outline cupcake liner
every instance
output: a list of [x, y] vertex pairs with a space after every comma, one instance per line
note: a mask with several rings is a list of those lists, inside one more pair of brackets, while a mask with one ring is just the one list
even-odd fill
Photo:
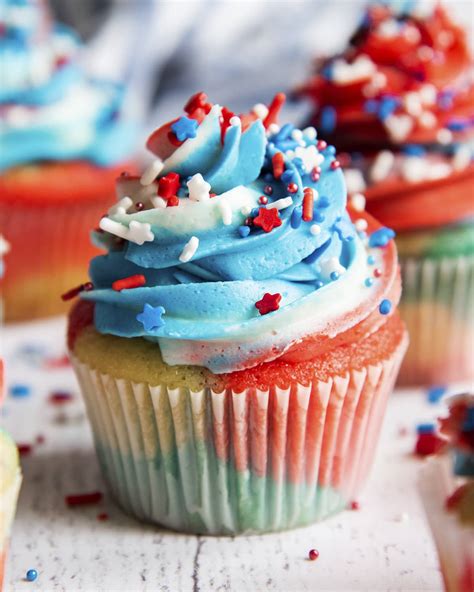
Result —
[[228, 389], [218, 393], [208, 388], [199, 391], [138, 383], [100, 373], [71, 356], [81, 387], [92, 426], [98, 457], [110, 490], [121, 506], [139, 519], [155, 522], [179, 531], [212, 534], [229, 534], [274, 531], [300, 526], [323, 518], [343, 508], [357, 495], [371, 465], [388, 395], [392, 388], [406, 345], [403, 341], [387, 360], [327, 381], [314, 380], [310, 385], [294, 383], [285, 388], [274, 386], [264, 391], [252, 388], [239, 392]]
[[446, 592], [471, 592], [474, 588], [474, 528], [462, 524], [454, 512], [448, 512], [445, 507], [446, 500], [456, 487], [456, 481], [452, 474], [451, 462], [449, 458], [433, 458], [428, 461], [421, 471], [418, 485], [429, 524], [432, 531], [438, 554]]
[[399, 384], [409, 385], [424, 384], [443, 384], [451, 382], [474, 380], [474, 257], [460, 256], [455, 258], [427, 259], [406, 259], [401, 261], [402, 282], [403, 286], [402, 300], [399, 307], [410, 334], [410, 344], [400, 372]]

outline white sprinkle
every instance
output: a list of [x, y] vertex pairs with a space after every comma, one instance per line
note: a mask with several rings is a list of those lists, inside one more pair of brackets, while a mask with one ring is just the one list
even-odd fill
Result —
[[366, 189], [366, 185], [365, 181], [361, 172], [357, 169], [349, 168], [351, 169], [344, 169], [343, 173], [345, 180], [348, 193], [350, 194], [362, 192]]
[[105, 231], [135, 243], [141, 245], [145, 242], [150, 242], [154, 240], [154, 236], [151, 230], [151, 225], [148, 223], [144, 223], [134, 220], [130, 223], [129, 227], [114, 221], [109, 218], [105, 217], [100, 220], [99, 225], [100, 228]]
[[438, 35], [437, 40], [439, 43], [443, 48], [447, 48], [449, 47], [453, 44], [454, 40], [454, 35], [450, 31], [444, 30], [446, 31], [441, 31]]
[[393, 38], [398, 36], [400, 30], [400, 26], [398, 21], [394, 19], [388, 19], [381, 22], [381, 24], [377, 27], [376, 34], [382, 37], [387, 38]]
[[331, 273], [336, 272], [341, 275], [347, 270], [339, 261], [338, 257], [331, 257], [325, 261], [321, 262], [320, 266], [322, 273], [326, 275], [329, 279]]
[[354, 224], [355, 227], [357, 231], [364, 231], [367, 229], [368, 225], [367, 221], [365, 219], [361, 218], [357, 220], [356, 220]]
[[403, 157], [401, 163], [401, 173], [403, 178], [407, 181], [413, 183], [420, 182], [427, 177], [427, 170], [428, 164], [425, 158], [416, 156]]
[[376, 72], [372, 77], [371, 81], [372, 85], [378, 89], [384, 88], [386, 86], [387, 82], [387, 78], [385, 74], [381, 72]]
[[413, 127], [413, 119], [408, 115], [391, 115], [384, 120], [384, 125], [389, 134], [392, 141], [397, 142], [401, 142], [405, 140], [411, 131]]
[[427, 46], [421, 46], [417, 51], [418, 56], [422, 61], [426, 61], [427, 62], [432, 60], [434, 56], [434, 51], [431, 47]]
[[303, 133], [302, 130], [295, 128], [291, 133], [291, 138], [297, 142], [299, 142], [301, 141], [303, 137]]
[[361, 193], [357, 193], [352, 196], [350, 200], [350, 203], [353, 209], [360, 212], [365, 210], [366, 200], [365, 196]]
[[391, 170], [393, 166], [395, 161], [395, 157], [392, 151], [387, 150], [383, 150], [378, 153], [370, 169], [369, 176], [371, 181], [375, 183], [379, 182], [383, 180], [387, 177]]
[[274, 123], [273, 123], [269, 125], [268, 129], [268, 133], [271, 135], [276, 134], [280, 131], [280, 127], [278, 124]]
[[128, 227], [107, 217], [102, 217], [99, 223], [99, 227], [104, 231], [124, 239], [127, 239], [128, 233]]
[[311, 140], [315, 140], [317, 136], [317, 132], [315, 128], [312, 126], [308, 126], [310, 127], [306, 127], [303, 131], [303, 135], [307, 138]]
[[0, 233], [0, 257], [2, 257], [10, 251], [10, 245]]
[[197, 173], [187, 182], [187, 186], [189, 190], [189, 199], [193, 201], [206, 201], [210, 199], [210, 191], [211, 187], [209, 183], [206, 182], [201, 174]]
[[333, 62], [332, 69], [332, 80], [334, 84], [341, 85], [347, 85], [363, 79], [369, 78], [376, 72], [376, 66], [368, 56], [364, 55], [360, 55], [351, 64], [342, 59], [337, 59]]
[[449, 129], [445, 128], [438, 130], [436, 137], [438, 142], [443, 145], [446, 145], [452, 142], [453, 137], [452, 133]]
[[264, 120], [267, 116], [269, 111], [267, 106], [261, 103], [258, 103], [253, 106], [252, 110], [253, 112], [259, 119]]
[[241, 121], [239, 117], [238, 116], [234, 116], [230, 118], [229, 122], [231, 126], [240, 127], [241, 127]]
[[142, 175], [140, 179], [141, 185], [145, 186], [149, 185], [153, 182], [163, 169], [164, 165], [163, 161], [160, 159], [154, 159], [150, 164], [145, 170]]
[[166, 208], [167, 206], [167, 201], [164, 199], [158, 196], [152, 196], [150, 200], [154, 208]]
[[435, 116], [432, 112], [428, 111], [423, 111], [419, 117], [418, 121], [419, 121], [420, 125], [426, 129], [430, 129], [436, 126], [437, 120]]
[[367, 83], [369, 84], [365, 84], [362, 88], [362, 93], [365, 98], [371, 98], [375, 96], [376, 96], [379, 91], [379, 89], [372, 83]]
[[250, 206], [244, 206], [240, 209], [241, 213], [245, 216], [247, 216], [251, 213], [252, 209]]
[[420, 40], [421, 36], [417, 28], [411, 25], [406, 25], [403, 33], [406, 39], [413, 44], [417, 44]]
[[426, 172], [426, 178], [433, 180], [442, 179], [447, 177], [451, 174], [453, 169], [449, 164], [440, 162], [433, 166], [427, 167]]
[[420, 94], [414, 91], [410, 91], [412, 92], [408, 92], [404, 95], [403, 102], [406, 112], [410, 115], [414, 117], [419, 117], [422, 112], [422, 106]]
[[226, 199], [221, 199], [221, 200], [218, 205], [222, 218], [224, 225], [229, 226], [232, 222], [232, 210], [230, 206], [230, 205]]
[[133, 200], [127, 196], [122, 197], [117, 203], [108, 210], [108, 216], [120, 215], [125, 214], [128, 209], [133, 205]]
[[292, 150], [288, 150], [285, 152], [286, 156], [290, 159], [293, 159], [295, 155], [294, 151]]
[[315, 236], [321, 233], [321, 228], [318, 224], [314, 224], [310, 226], [310, 233]]
[[314, 145], [309, 145], [311, 146], [305, 147], [298, 146], [294, 151], [294, 156], [301, 159], [306, 171], [310, 172], [314, 168], [321, 165], [324, 161], [324, 155], [320, 153]]
[[467, 168], [471, 161], [471, 150], [466, 146], [461, 146], [456, 152], [454, 156], [452, 161], [453, 167], [455, 171], [461, 171]]
[[179, 257], [179, 260], [184, 263], [188, 262], [193, 257], [197, 250], [199, 245], [199, 240], [196, 236], [192, 236], [183, 249]]
[[427, 106], [435, 104], [437, 96], [437, 91], [435, 86], [431, 84], [426, 83], [418, 91], [422, 101], [424, 105], [428, 105]]
[[286, 208], [292, 205], [293, 204], [293, 200], [291, 196], [288, 196], [284, 198], [281, 198], [267, 205], [267, 209], [274, 209], [281, 210]]

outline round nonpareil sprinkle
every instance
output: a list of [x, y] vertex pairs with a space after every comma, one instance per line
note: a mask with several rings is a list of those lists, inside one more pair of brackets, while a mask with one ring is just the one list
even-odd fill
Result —
[[392, 305], [391, 301], [387, 299], [383, 299], [380, 304], [379, 306], [379, 310], [380, 314], [384, 315], [388, 315], [391, 311], [392, 309]]
[[318, 559], [319, 555], [319, 551], [316, 549], [311, 549], [308, 554], [308, 558], [312, 561], [314, 561]]
[[38, 573], [36, 569], [29, 569], [26, 573], [26, 580], [30, 582], [32, 582], [36, 580], [38, 576]]

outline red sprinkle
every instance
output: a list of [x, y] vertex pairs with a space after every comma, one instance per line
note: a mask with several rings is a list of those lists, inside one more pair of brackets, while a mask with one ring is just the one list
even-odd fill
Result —
[[260, 204], [265, 205], [268, 203], [268, 197], [266, 196], [261, 196], [258, 201], [259, 201]]
[[297, 192], [298, 188], [297, 184], [295, 183], [290, 183], [289, 185], [288, 183], [287, 190], [288, 192], [293, 194]]
[[90, 281], [80, 285], [72, 289], [61, 295], [61, 299], [64, 301], [68, 301], [74, 298], [79, 295], [82, 291], [89, 291], [93, 290], [93, 285]]
[[315, 561], [319, 556], [319, 551], [316, 549], [311, 549], [309, 552], [308, 556], [311, 561]]
[[42, 434], [38, 434], [36, 438], [36, 443], [39, 444], [43, 444], [45, 442], [45, 438]]
[[272, 195], [273, 193], [273, 187], [270, 185], [266, 185], [264, 189], [264, 193], [267, 195]]
[[327, 142], [323, 140], [319, 140], [317, 144], [317, 149], [318, 151], [322, 151], [326, 149], [327, 147]]
[[73, 494], [65, 496], [65, 501], [68, 506], [71, 507], [83, 505], [90, 505], [99, 503], [102, 499], [103, 495], [99, 490], [94, 492], [81, 494]]
[[281, 109], [286, 100], [286, 95], [281, 92], [276, 94], [268, 108], [268, 113], [266, 117], [263, 122], [264, 127], [267, 129], [272, 123], [276, 123]]
[[279, 216], [278, 210], [276, 208], [268, 209], [260, 207], [259, 209], [259, 213], [253, 220], [253, 225], [260, 227], [267, 233], [271, 231], [276, 227], [281, 226], [282, 222]]
[[70, 392], [64, 391], [54, 391], [56, 392], [52, 392], [49, 396], [49, 402], [54, 405], [62, 405], [66, 403], [69, 403], [74, 397]]
[[174, 207], [179, 205], [179, 200], [178, 196], [175, 195], [168, 198], [167, 203], [167, 207]]
[[109, 515], [105, 512], [104, 512], [97, 514], [97, 520], [100, 521], [105, 521], [109, 519]]
[[61, 368], [70, 366], [70, 362], [69, 358], [65, 353], [64, 355], [56, 358], [50, 358], [45, 361], [44, 365], [45, 367], [50, 369]]
[[221, 141], [223, 142], [226, 131], [230, 125], [230, 121], [231, 119], [235, 114], [226, 107], [223, 107], [221, 113]]
[[319, 181], [320, 177], [320, 173], [315, 172], [315, 170], [314, 169], [311, 173], [311, 179], [315, 182]]
[[468, 483], [466, 483], [461, 485], [446, 499], [445, 506], [448, 510], [452, 509], [457, 507], [460, 502], [466, 494], [468, 490]]
[[264, 315], [279, 309], [279, 304], [281, 300], [281, 294], [277, 293], [275, 294], [265, 293], [262, 299], [254, 304], [259, 311], [261, 315]]
[[146, 284], [146, 280], [145, 276], [140, 274], [136, 274], [122, 279], [117, 280], [112, 283], [112, 288], [116, 291], [120, 291], [124, 289], [130, 289], [140, 287]]
[[248, 226], [253, 226], [253, 218], [251, 217], [247, 217], [244, 222], [245, 225]]
[[170, 172], [159, 180], [158, 185], [158, 195], [164, 199], [168, 199], [176, 195], [180, 186], [180, 178], [178, 174], [174, 172]]
[[431, 455], [436, 453], [444, 447], [446, 443], [443, 439], [439, 438], [436, 434], [432, 433], [419, 433], [418, 436], [415, 448], [415, 454], [419, 456], [426, 456]]
[[283, 153], [279, 152], [273, 155], [272, 160], [273, 175], [276, 179], [280, 179], [280, 178], [284, 171], [284, 158]]
[[339, 169], [341, 165], [339, 161], [337, 160], [333, 160], [330, 165], [330, 168], [333, 170]]
[[208, 100], [207, 94], [201, 91], [196, 93], [190, 97], [184, 107], [184, 111], [189, 114], [194, 112], [197, 109], [201, 109], [205, 110], [209, 107], [208, 112], [212, 106], [208, 103], [207, 98]]
[[381, 277], [382, 273], [382, 270], [379, 268], [375, 268], [373, 272], [374, 277], [378, 278]]
[[135, 209], [138, 211], [142, 211], [144, 208], [144, 204], [141, 202], [136, 202], [135, 205]]
[[312, 221], [313, 217], [314, 197], [314, 193], [312, 188], [306, 187], [305, 189], [304, 187], [303, 208], [302, 219], [305, 221]]
[[175, 134], [171, 131], [169, 131], [167, 135], [168, 139], [170, 143], [177, 147], [181, 146], [183, 143], [183, 142], [178, 140]]
[[360, 505], [359, 502], [354, 500], [350, 502], [350, 509], [353, 510], [358, 510], [360, 509]]
[[26, 456], [30, 454], [33, 450], [33, 446], [31, 444], [19, 443], [21, 444], [17, 444], [18, 451], [21, 457], [22, 456]]

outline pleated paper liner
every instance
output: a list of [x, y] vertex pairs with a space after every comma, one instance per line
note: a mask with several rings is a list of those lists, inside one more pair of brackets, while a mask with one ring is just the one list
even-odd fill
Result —
[[474, 528], [462, 525], [457, 518], [456, 514], [445, 509], [446, 498], [453, 493], [457, 483], [451, 474], [451, 460], [447, 458], [433, 458], [428, 461], [421, 471], [418, 486], [428, 520], [434, 539], [445, 586], [446, 592], [472, 592], [474, 588]]
[[372, 463], [388, 395], [392, 389], [406, 346], [406, 336], [387, 360], [374, 365], [333, 378], [326, 382], [316, 380], [308, 385], [295, 383], [284, 389], [275, 386], [263, 391], [254, 388], [239, 392], [229, 390], [215, 392], [208, 388], [198, 392], [183, 388], [171, 389], [165, 385], [155, 386], [118, 379], [93, 369], [72, 356], [91, 422], [99, 460], [111, 492], [124, 510], [142, 520], [154, 522], [178, 531], [211, 534], [257, 533], [287, 529], [317, 521], [342, 509], [358, 494]]
[[398, 383], [402, 385], [442, 384], [474, 380], [474, 257], [461, 256], [454, 258], [428, 259], [402, 259], [401, 265], [403, 292], [399, 308], [402, 316], [407, 325], [410, 336], [410, 344], [401, 369]]

